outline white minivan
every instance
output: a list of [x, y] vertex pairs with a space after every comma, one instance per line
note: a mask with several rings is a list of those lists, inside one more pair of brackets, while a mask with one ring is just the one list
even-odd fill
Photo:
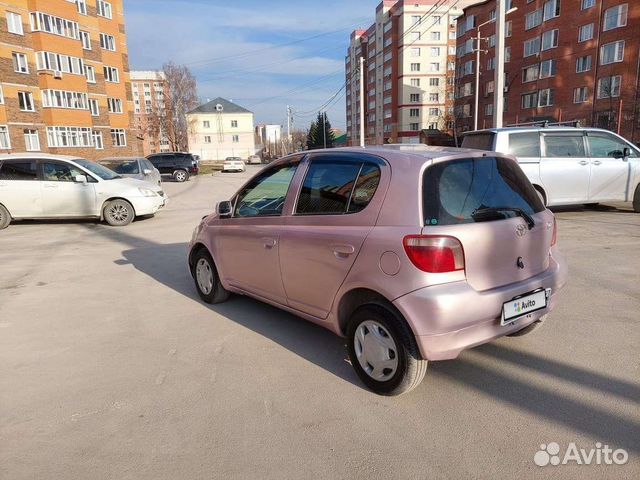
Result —
[[592, 128], [550, 126], [546, 127], [510, 127], [469, 132], [463, 135], [462, 147], [493, 151], [514, 155], [525, 173], [547, 206], [579, 204], [594, 204], [613, 201], [632, 202], [635, 211], [640, 213], [640, 150], [625, 139], [607, 130]]
[[0, 155], [0, 229], [5, 228], [15, 219], [66, 218], [79, 218], [86, 217], [103, 219], [112, 226], [126, 226], [137, 216], [153, 215], [166, 204], [167, 198], [159, 186], [131, 178], [123, 178], [116, 173], [101, 165], [81, 158], [44, 154], [22, 153], [16, 154]]

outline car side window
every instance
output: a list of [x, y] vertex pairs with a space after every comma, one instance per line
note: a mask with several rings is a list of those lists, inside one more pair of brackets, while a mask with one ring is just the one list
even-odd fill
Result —
[[347, 162], [336, 160], [337, 161], [314, 160], [310, 165], [297, 201], [296, 214], [301, 215], [338, 215], [348, 213], [356, 213], [364, 209], [370, 202], [377, 188], [380, 178], [380, 170], [378, 166], [372, 164], [354, 161]]
[[601, 158], [610, 157], [614, 158], [623, 156], [623, 152], [625, 148], [629, 148], [631, 151], [631, 157], [635, 157], [636, 155], [634, 150], [627, 144], [621, 140], [615, 137], [602, 133], [593, 134], [589, 133], [587, 137], [590, 150], [590, 156], [596, 158]]
[[145, 159], [146, 160], [142, 160], [142, 165], [143, 169], [148, 169], [152, 171], [153, 171], [155, 167], [149, 161]]
[[289, 187], [295, 173], [298, 163], [287, 163], [273, 168], [257, 177], [244, 188], [239, 193], [236, 200], [234, 212], [234, 217], [241, 217], [278, 216], [282, 214], [283, 209]]
[[543, 136], [545, 145], [546, 157], [585, 157], [586, 155], [584, 144], [583, 135], [558, 135], [548, 134]]
[[71, 165], [60, 163], [43, 163], [42, 165], [43, 177], [43, 181], [48, 181], [73, 182], [76, 175], [83, 175], [89, 177], [85, 172]]
[[11, 181], [33, 181], [37, 180], [36, 160], [23, 159], [25, 160], [7, 160], [0, 162], [0, 180]]
[[536, 132], [524, 132], [520, 133], [509, 133], [509, 142], [508, 153], [517, 157], [540, 157], [540, 135]]

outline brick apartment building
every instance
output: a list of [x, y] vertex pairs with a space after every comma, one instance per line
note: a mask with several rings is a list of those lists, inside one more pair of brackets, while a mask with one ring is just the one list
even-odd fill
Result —
[[[640, 0], [513, 0], [505, 6], [518, 8], [506, 17], [505, 102], [504, 125], [542, 120], [568, 121], [579, 120], [583, 126], [597, 126], [615, 131], [635, 142], [640, 142], [640, 99], [639, 95], [640, 51]], [[456, 89], [456, 125], [460, 131], [473, 130], [475, 78], [475, 40], [478, 25], [495, 18], [496, 0], [489, 0], [464, 8], [464, 14], [458, 20]], [[495, 41], [495, 21], [480, 27], [481, 37], [485, 38], [481, 46], [478, 128], [491, 127], [493, 122], [493, 100]]]
[[138, 154], [139, 142], [129, 129], [133, 117], [126, 38], [124, 24], [123, 0], [6, 0], [0, 3], [0, 152], [7, 153], [31, 151], [73, 155], [93, 159], [102, 157]]
[[166, 100], [169, 95], [169, 86], [164, 73], [159, 71], [132, 71], [130, 74], [131, 78], [132, 96], [134, 104], [134, 122], [135, 134], [142, 143], [142, 149], [145, 156], [154, 153], [171, 151], [170, 144], [166, 133], [173, 126], [166, 116]]
[[360, 144], [360, 100], [359, 71], [360, 57], [364, 58], [365, 93], [364, 97], [365, 119], [365, 144], [399, 143], [418, 143], [422, 129], [434, 129], [447, 130], [452, 127], [454, 74], [455, 65], [456, 19], [462, 12], [461, 7], [470, 4], [470, 0], [449, 1], [425, 0], [384, 0], [377, 6], [375, 23], [365, 30], [356, 30], [351, 35], [350, 44], [346, 58], [346, 85], [347, 137], [349, 145]]

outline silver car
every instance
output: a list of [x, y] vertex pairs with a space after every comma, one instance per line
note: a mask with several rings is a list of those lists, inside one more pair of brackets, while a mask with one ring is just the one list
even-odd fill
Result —
[[162, 186], [161, 176], [160, 172], [152, 165], [150, 161], [143, 157], [119, 157], [117, 158], [106, 158], [99, 161], [100, 164], [114, 171], [123, 177], [133, 178], [152, 183], [159, 186]]
[[511, 127], [470, 132], [464, 135], [462, 147], [493, 151], [514, 155], [546, 206], [580, 204], [595, 204], [603, 202], [633, 202], [634, 211], [640, 212], [640, 150], [622, 137], [606, 130], [593, 128], [540, 126], [534, 127]]

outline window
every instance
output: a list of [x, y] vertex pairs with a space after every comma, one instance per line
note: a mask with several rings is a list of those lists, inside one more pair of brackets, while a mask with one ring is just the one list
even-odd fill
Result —
[[[11, 148], [10, 139], [7, 126], [0, 126], [0, 149], [9, 149]], [[0, 179], [3, 179], [2, 174], [2, 172], [0, 172]], [[5, 161], [4, 163], [5, 165], [9, 162]], [[34, 170], [35, 172], [35, 167]]]
[[76, 22], [40, 12], [32, 12], [30, 15], [32, 31], [41, 31], [78, 40], [79, 38], [80, 40], [78, 23]]
[[571, 134], [572, 135], [563, 134], [545, 134], [543, 136], [546, 152], [546, 157], [585, 157], [586, 155], [584, 144], [583, 135]]
[[416, 25], [420, 24], [421, 20], [422, 17], [419, 15], [412, 15], [411, 17], [411, 21], [412, 25]]
[[440, 25], [441, 23], [441, 16], [433, 16], [433, 25]]
[[505, 22], [505, 37], [507, 37], [507, 38], [512, 36], [512, 21], [510, 20]]
[[531, 66], [523, 68], [522, 79], [523, 83], [534, 81], [538, 79], [539, 75], [539, 66], [540, 65], [536, 64]]
[[26, 129], [22, 132], [24, 133], [25, 147], [26, 151], [40, 151], [40, 145], [39, 138], [37, 130], [31, 129]]
[[7, 24], [8, 32], [19, 35], [24, 35], [22, 20], [22, 15], [11, 12], [6, 12]]
[[544, 4], [543, 10], [544, 12], [543, 16], [543, 20], [546, 21], [559, 16], [560, 14], [560, 0], [547, 0]]
[[540, 67], [540, 73], [539, 77], [541, 79], [550, 77], [555, 76], [556, 72], [556, 59], [545, 60], [545, 61], [541, 62]]
[[421, 52], [420, 48], [411, 48], [410, 51], [410, 56], [413, 57], [419, 57]]
[[409, 109], [409, 116], [412, 117], [419, 117], [420, 115], [420, 110], [417, 108], [413, 108]]
[[547, 31], [542, 34], [541, 50], [544, 51], [552, 48], [556, 48], [558, 45], [558, 40], [559, 32], [558, 28], [553, 30]]
[[83, 15], [87, 15], [87, 11], [86, 0], [75, 0], [75, 4], [76, 2], [78, 12]]
[[439, 86], [439, 78], [430, 78], [429, 81], [429, 85], [432, 86]]
[[453, 160], [434, 164], [425, 170], [422, 185], [424, 222], [427, 225], [452, 225], [494, 220], [501, 220], [516, 217], [516, 213], [507, 211], [480, 216], [476, 213], [480, 208], [502, 207], [507, 205], [521, 209], [529, 215], [544, 211], [544, 207], [535, 190], [521, 169], [516, 163], [504, 158], [485, 157], [483, 158]]
[[494, 34], [490, 36], [489, 35], [488, 42], [488, 46], [491, 48], [495, 47], [496, 39], [496, 35]]
[[18, 94], [19, 106], [21, 111], [35, 112], [33, 96], [32, 92], [19, 91]]
[[89, 32], [84, 31], [80, 31], [80, 36], [83, 48], [83, 49], [87, 50], [91, 50], [92, 49], [91, 45], [91, 41]]
[[504, 52], [504, 59], [505, 63], [509, 63], [511, 59], [511, 48], [510, 46], [506, 46]]
[[36, 64], [38, 70], [49, 70], [78, 75], [84, 75], [85, 73], [83, 59], [76, 57], [54, 53], [52, 52], [40, 51], [36, 53]]
[[598, 80], [597, 94], [597, 98], [605, 98], [616, 97], [620, 96], [621, 75], [614, 76], [604, 77]]
[[14, 71], [20, 73], [28, 74], [29, 72], [27, 57], [25, 54], [21, 53], [13, 52], [12, 55]]
[[235, 143], [239, 143], [239, 135], [232, 135], [232, 142]]
[[117, 147], [124, 147], [127, 145], [126, 138], [125, 130], [123, 129], [111, 129], [112, 146]]
[[238, 121], [236, 120], [231, 120], [231, 127], [233, 128], [237, 128], [238, 126]]
[[543, 17], [543, 13], [542, 9], [539, 9], [529, 13], [525, 17], [525, 30], [528, 30], [537, 26], [541, 24]]
[[581, 57], [576, 60], [576, 73], [580, 73], [588, 71], [591, 69], [592, 59], [591, 55], [587, 56]]
[[211, 140], [211, 136], [207, 135], [205, 136], [204, 137], [204, 143], [208, 144], [212, 143]]
[[494, 87], [494, 82], [493, 80], [488, 82], [485, 85], [485, 91], [488, 95], [489, 94], [494, 92], [495, 85]]
[[535, 92], [524, 94], [522, 96], [522, 108], [524, 109], [537, 107], [538, 103], [538, 93], [536, 90]]
[[538, 104], [539, 107], [543, 107], [552, 106], [554, 102], [554, 90], [547, 88], [548, 89], [543, 89], [538, 92], [539, 103]]
[[97, 0], [97, 15], [100, 16], [110, 19], [112, 19], [112, 7], [110, 3], [104, 0]]
[[206, 120], [204, 121], [203, 122], [203, 128], [210, 128], [210, 121]]
[[540, 47], [541, 41], [539, 36], [535, 38], [531, 39], [524, 42], [524, 57], [532, 56], [540, 52]]
[[87, 93], [45, 89], [46, 90], [42, 90], [42, 106], [46, 108], [62, 108], [87, 110], [89, 106]]
[[111, 35], [100, 33], [100, 44], [101, 48], [107, 50], [112, 51], [116, 51], [116, 46], [115, 37]]
[[595, 1], [597, 0], [582, 0], [582, 9], [584, 10], [592, 7], [595, 6]]
[[411, 86], [416, 87], [420, 87], [420, 79], [418, 78], [413, 78], [409, 80], [411, 81], [410, 82]]
[[474, 73], [474, 61], [470, 60], [466, 62], [465, 62], [463, 66], [463, 75], [469, 75], [473, 73]]
[[626, 26], [627, 22], [628, 6], [627, 4], [623, 4], [607, 9], [604, 13], [603, 30], [606, 31], [621, 27]]
[[410, 94], [410, 102], [415, 103], [419, 103], [420, 101], [420, 94]]
[[110, 113], [115, 113], [119, 114], [123, 113], [123, 108], [122, 101], [121, 99], [113, 98], [108, 98], [107, 101], [108, 105], [108, 109]]
[[99, 107], [98, 100], [96, 99], [89, 99], [89, 109], [91, 113], [92, 116], [99, 116]]
[[634, 150], [630, 146], [620, 139], [611, 135], [604, 133], [588, 132], [587, 141], [589, 145], [590, 155], [593, 158], [612, 158], [621, 157], [625, 148], [630, 148], [632, 158], [637, 156]]
[[606, 44], [601, 47], [600, 56], [600, 64], [602, 65], [614, 63], [623, 61], [624, 53], [625, 42], [623, 40], [610, 43]]
[[579, 103], [583, 103], [587, 101], [588, 95], [588, 88], [586, 87], [579, 87], [574, 89], [574, 103], [578, 104]]
[[412, 42], [415, 42], [420, 40], [421, 38], [421, 32], [419, 32], [415, 31], [417, 32], [411, 32], [411, 38]]
[[73, 182], [77, 175], [86, 175], [85, 172], [67, 163], [43, 163], [42, 165], [43, 181], [66, 182]]
[[104, 149], [104, 144], [103, 139], [102, 132], [97, 131], [93, 131], [91, 136], [96, 149], [100, 150]]
[[430, 71], [433, 72], [439, 72], [440, 70], [440, 63], [438, 62], [434, 62], [430, 63]]
[[281, 215], [288, 189], [297, 167], [297, 163], [289, 163], [270, 169], [253, 180], [239, 192], [236, 198], [234, 212], [234, 217], [277, 216]]
[[114, 67], [104, 66], [103, 68], [104, 72], [105, 80], [109, 82], [115, 83], [119, 83], [119, 74], [118, 69]]
[[430, 39], [433, 41], [440, 41], [441, 39], [441, 33], [439, 32], [430, 32]]
[[55, 126], [51, 127], [47, 127], [47, 138], [49, 147], [86, 147], [93, 146], [91, 133], [91, 129], [87, 127], [76, 127]]
[[584, 25], [580, 27], [579, 32], [579, 37], [578, 41], [583, 42], [592, 39], [593, 37], [594, 23], [589, 23], [591, 24]]
[[433, 103], [434, 102], [439, 102], [439, 94], [437, 93], [430, 93], [429, 96], [429, 101]]
[[414, 72], [419, 72], [420, 70], [420, 63], [411, 63], [410, 68], [411, 71]]
[[493, 104], [491, 103], [485, 105], [485, 115], [488, 116], [492, 116], [493, 114]]
[[495, 68], [495, 57], [492, 57], [488, 59], [487, 64], [487, 70], [494, 70]]
[[433, 57], [439, 57], [441, 53], [441, 51], [440, 47], [431, 47], [430, 50], [430, 56]]
[[429, 108], [429, 115], [432, 116], [436, 116], [440, 115], [440, 111], [439, 108]]
[[84, 65], [84, 73], [88, 83], [96, 83], [95, 72], [95, 67], [87, 65]]
[[536, 132], [531, 132], [527, 133], [509, 133], [509, 142], [508, 153], [517, 157], [540, 157], [540, 149], [539, 134]]

